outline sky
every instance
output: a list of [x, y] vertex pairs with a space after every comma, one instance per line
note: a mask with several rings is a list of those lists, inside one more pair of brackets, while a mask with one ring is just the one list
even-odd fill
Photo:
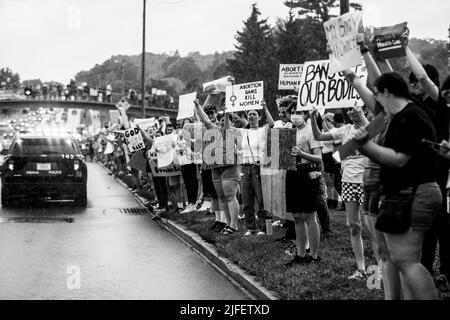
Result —
[[[89, 69], [115, 55], [123, 54], [130, 55], [141, 54], [142, 47], [143, 0], [0, 0], [0, 42], [2, 46], [0, 53], [0, 67], [7, 67], [20, 74], [22, 80], [39, 78], [44, 81], [54, 80], [66, 83], [79, 71]], [[234, 50], [236, 32], [242, 29], [243, 23], [250, 15], [252, 3], [256, 2], [261, 12], [261, 18], [268, 18], [268, 22], [274, 26], [277, 19], [287, 17], [289, 11], [282, 0], [147, 0], [146, 33], [146, 52], [171, 54], [177, 49], [182, 56], [197, 51], [204, 54]], [[411, 37], [430, 38], [448, 40], [450, 21], [450, 0], [359, 0], [365, 10], [364, 25], [385, 26], [407, 21]]]

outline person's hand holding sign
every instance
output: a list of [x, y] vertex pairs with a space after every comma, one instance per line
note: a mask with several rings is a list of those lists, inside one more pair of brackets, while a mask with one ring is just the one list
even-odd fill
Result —
[[295, 156], [302, 157], [303, 153], [303, 152], [299, 146], [294, 146], [292, 149], [292, 155]]

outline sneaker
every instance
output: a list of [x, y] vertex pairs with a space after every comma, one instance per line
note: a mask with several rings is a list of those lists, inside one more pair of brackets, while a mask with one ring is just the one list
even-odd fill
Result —
[[211, 207], [211, 202], [206, 201], [205, 200], [199, 208], [198, 211], [208, 211]]
[[303, 257], [301, 257], [297, 255], [295, 255], [293, 259], [290, 261], [284, 264], [286, 267], [290, 267], [298, 264], [309, 263], [310, 261], [310, 260], [307, 255]]
[[231, 227], [227, 226], [222, 230], [221, 234], [224, 235], [229, 235], [237, 231], [238, 230]]
[[358, 271], [355, 271], [352, 275], [347, 278], [350, 280], [364, 280], [366, 278], [366, 274], [365, 271], [361, 270], [356, 270]]
[[250, 236], [254, 234], [254, 232], [250, 230], [247, 230], [244, 234], [244, 236], [247, 236], [245, 237]]
[[195, 205], [193, 204], [189, 204], [184, 210], [179, 213], [184, 214], [192, 212], [196, 210]]
[[258, 231], [257, 234], [259, 236], [263, 236], [267, 234], [263, 231]]
[[282, 226], [282, 222], [279, 220], [275, 221], [272, 223], [273, 228], [274, 227], [281, 227]]
[[238, 220], [242, 220], [245, 219], [245, 215], [243, 214], [239, 214], [238, 216]]

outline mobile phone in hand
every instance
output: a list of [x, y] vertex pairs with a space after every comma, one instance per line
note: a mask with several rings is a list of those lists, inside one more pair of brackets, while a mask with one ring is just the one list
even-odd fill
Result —
[[446, 152], [450, 151], [450, 148], [446, 146], [439, 143], [434, 142], [426, 139], [422, 139], [422, 143], [424, 143], [430, 146], [433, 150], [437, 151]]

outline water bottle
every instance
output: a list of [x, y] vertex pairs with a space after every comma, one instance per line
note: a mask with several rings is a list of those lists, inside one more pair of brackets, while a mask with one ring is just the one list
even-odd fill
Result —
[[273, 235], [272, 220], [273, 219], [266, 219], [266, 234], [269, 235]]

